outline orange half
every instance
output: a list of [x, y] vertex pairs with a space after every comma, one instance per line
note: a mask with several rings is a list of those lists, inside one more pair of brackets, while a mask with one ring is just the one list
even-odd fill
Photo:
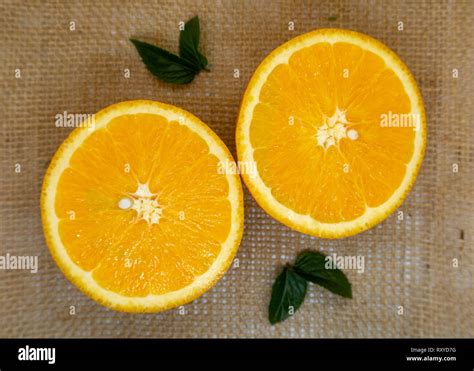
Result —
[[414, 79], [408, 69], [395, 53], [373, 38], [356, 32], [337, 29], [322, 29], [295, 38], [279, 47], [266, 57], [252, 76], [242, 101], [236, 133], [239, 163], [254, 171], [243, 172], [244, 181], [257, 201], [269, 214], [293, 229], [319, 237], [332, 238], [346, 237], [363, 231], [382, 221], [402, 203], [414, 182], [422, 161], [426, 140], [426, 119], [421, 96]]
[[52, 160], [45, 176], [41, 198], [42, 220], [47, 243], [54, 259], [66, 276], [85, 293], [100, 303], [116, 310], [132, 312], [157, 312], [190, 302], [212, 287], [228, 268], [239, 246], [243, 229], [243, 198], [239, 175], [223, 170], [235, 162], [224, 143], [200, 120], [186, 111], [173, 106], [151, 101], [130, 101], [113, 105], [99, 112], [81, 128], [76, 128], [60, 147]]

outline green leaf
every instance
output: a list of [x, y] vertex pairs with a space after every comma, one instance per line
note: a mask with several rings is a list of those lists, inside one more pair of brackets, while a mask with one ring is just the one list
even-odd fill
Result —
[[269, 320], [272, 325], [284, 320], [296, 312], [303, 302], [305, 297], [307, 286], [306, 280], [298, 275], [290, 266], [286, 266], [281, 273], [276, 279], [273, 285], [271, 298], [269, 306]]
[[312, 252], [308, 251], [302, 253], [297, 257], [294, 268], [295, 272], [307, 280], [323, 287], [334, 293], [347, 298], [352, 298], [352, 292], [351, 285], [344, 273], [338, 269], [326, 268], [326, 256], [318, 252]]
[[134, 44], [145, 65], [150, 72], [160, 79], [166, 82], [180, 84], [186, 84], [192, 81], [199, 70], [190, 62], [156, 46], [134, 39], [129, 40]]
[[200, 28], [198, 15], [186, 22], [184, 28], [180, 33], [179, 44], [180, 57], [187, 60], [193, 64], [194, 66], [198, 67], [198, 70], [205, 69], [208, 64], [208, 61], [205, 56], [201, 54], [198, 50], [199, 43], [200, 39]]
[[136, 48], [148, 70], [160, 79], [166, 82], [180, 84], [185, 84], [190, 83], [199, 72], [203, 69], [207, 70], [208, 60], [198, 50], [200, 35], [199, 17], [195, 16], [186, 23], [183, 32], [181, 30], [179, 44], [180, 56], [175, 55], [159, 47], [134, 39], [130, 39]]
[[336, 21], [338, 17], [336, 16], [330, 16], [329, 18], [328, 16], [328, 21]]

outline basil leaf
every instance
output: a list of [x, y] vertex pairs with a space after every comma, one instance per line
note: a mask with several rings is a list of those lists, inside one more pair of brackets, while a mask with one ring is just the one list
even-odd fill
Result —
[[338, 269], [330, 269], [326, 268], [326, 256], [320, 253], [307, 251], [302, 253], [297, 257], [294, 268], [296, 273], [307, 280], [323, 287], [334, 293], [347, 298], [352, 298], [352, 292], [351, 285], [344, 273]]
[[200, 70], [206, 68], [208, 61], [205, 56], [201, 54], [198, 50], [199, 43], [200, 39], [200, 28], [198, 15], [186, 22], [184, 28], [180, 33], [179, 43], [180, 57], [189, 61]]
[[145, 65], [150, 72], [160, 79], [166, 82], [180, 84], [186, 84], [191, 82], [199, 70], [192, 64], [188, 61], [173, 54], [161, 48], [135, 39], [129, 40], [134, 44]]
[[272, 325], [284, 320], [296, 312], [303, 302], [305, 297], [307, 286], [306, 280], [298, 275], [290, 266], [285, 266], [281, 274], [276, 279], [273, 285], [271, 298], [269, 306], [269, 320]]

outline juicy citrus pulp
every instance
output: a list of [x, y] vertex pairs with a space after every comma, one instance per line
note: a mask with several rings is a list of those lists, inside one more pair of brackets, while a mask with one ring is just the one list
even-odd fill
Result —
[[400, 205], [413, 184], [424, 153], [426, 133], [425, 115], [421, 97], [413, 77], [400, 59], [382, 43], [363, 34], [345, 30], [325, 29], [303, 35], [289, 41], [272, 52], [258, 67], [247, 88], [241, 106], [236, 135], [239, 163], [255, 163], [256, 174], [242, 174], [246, 184], [260, 205], [272, 216], [294, 229], [320, 237], [337, 238], [352, 235], [367, 229], [384, 219]]
[[112, 105], [95, 115], [93, 131], [86, 127], [76, 129], [61, 146], [54, 157], [45, 176], [42, 195], [42, 210], [43, 224], [48, 245], [58, 265], [70, 280], [98, 302], [118, 310], [129, 311], [158, 311], [181, 305], [194, 299], [210, 288], [227, 269], [239, 245], [243, 227], [243, 208], [241, 184], [238, 175], [218, 172], [220, 162], [232, 163], [233, 159], [225, 146], [209, 128], [193, 115], [175, 107], [151, 101], [131, 101]]

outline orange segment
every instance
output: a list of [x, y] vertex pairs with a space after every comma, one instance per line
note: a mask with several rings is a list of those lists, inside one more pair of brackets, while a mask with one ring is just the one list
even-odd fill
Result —
[[210, 288], [228, 267], [240, 241], [243, 223], [241, 186], [238, 175], [218, 172], [219, 162], [234, 162], [227, 149], [214, 133], [195, 117], [175, 107], [148, 101], [131, 101], [112, 106], [96, 114], [94, 130], [76, 129], [60, 148], [52, 161], [45, 178], [42, 199], [43, 222], [48, 245], [56, 261], [65, 274], [80, 288], [96, 300], [112, 308], [127, 311], [158, 311], [189, 302]]
[[242, 174], [246, 184], [261, 206], [271, 215], [296, 230], [317, 236], [333, 238], [349, 236], [367, 229], [384, 219], [399, 206], [413, 184], [424, 154], [426, 131], [425, 116], [421, 97], [413, 77], [400, 59], [383, 44], [365, 35], [345, 30], [328, 29], [316, 31], [296, 38], [279, 47], [264, 60], [253, 75], [243, 99], [236, 132], [239, 161], [254, 163], [258, 174]]

